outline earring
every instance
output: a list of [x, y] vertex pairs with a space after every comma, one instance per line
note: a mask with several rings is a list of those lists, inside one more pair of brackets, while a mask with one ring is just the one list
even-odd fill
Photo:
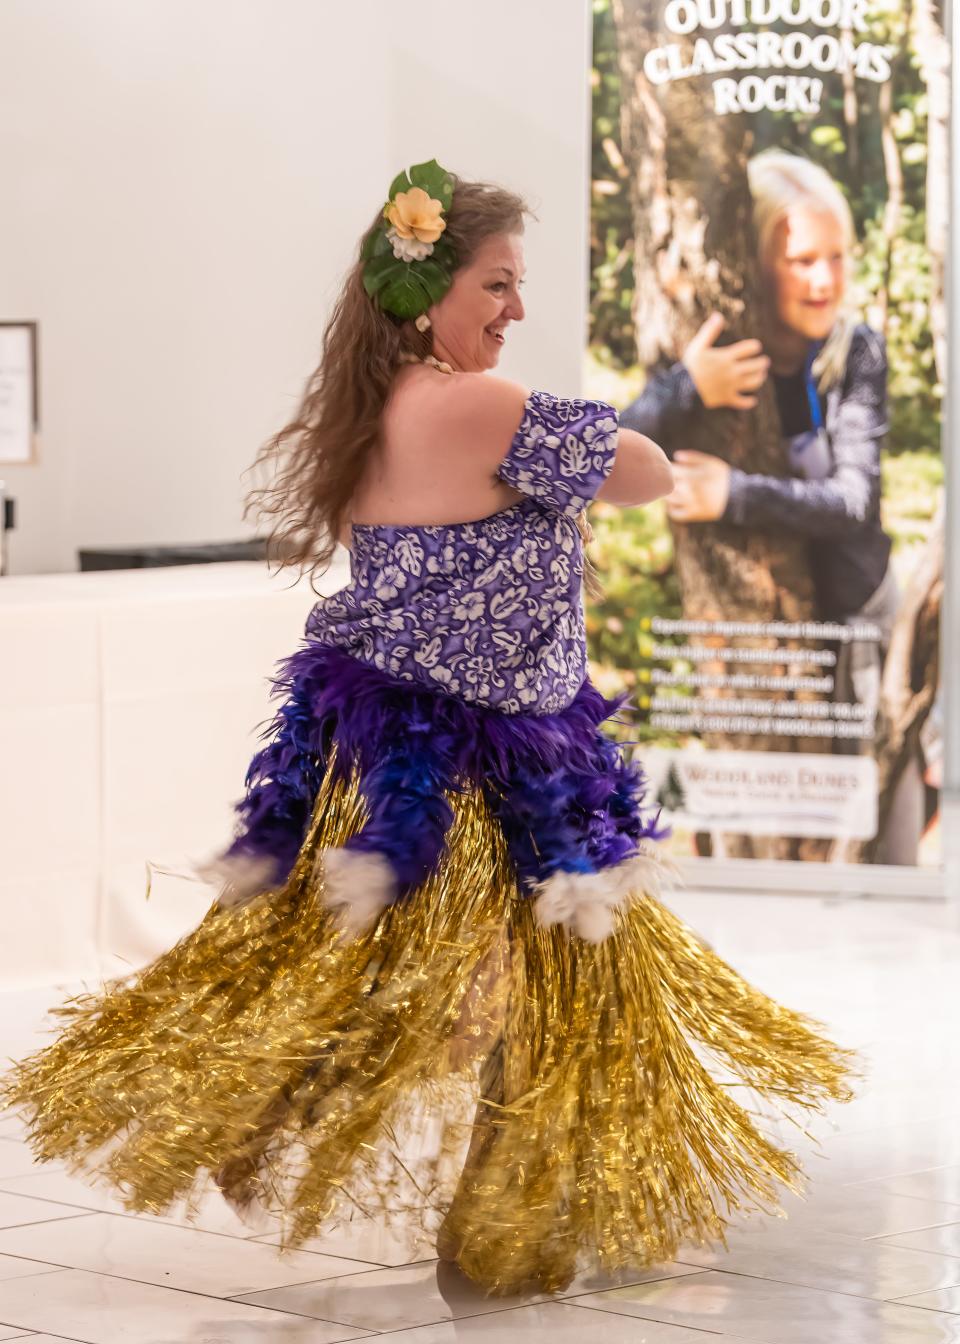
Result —
[[422, 333], [426, 332], [431, 326], [431, 322], [429, 316], [425, 313], [423, 313], [415, 319], [415, 326], [418, 331]]

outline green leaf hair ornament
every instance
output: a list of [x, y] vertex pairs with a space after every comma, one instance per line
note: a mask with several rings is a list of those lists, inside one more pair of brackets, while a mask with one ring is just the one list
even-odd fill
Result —
[[454, 177], [432, 159], [399, 174], [391, 185], [381, 224], [367, 239], [362, 250], [364, 289], [381, 309], [401, 319], [414, 319], [444, 296], [452, 283], [456, 260], [455, 248], [443, 235], [446, 228], [444, 216], [453, 199]]

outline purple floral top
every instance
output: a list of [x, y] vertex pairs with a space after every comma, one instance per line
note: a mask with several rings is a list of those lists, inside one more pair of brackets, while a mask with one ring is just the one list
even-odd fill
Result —
[[350, 585], [316, 604], [307, 622], [307, 639], [342, 650], [402, 680], [419, 681], [470, 702], [492, 707], [509, 714], [558, 712], [572, 701], [587, 672], [582, 598], [583, 550], [576, 517], [593, 498], [612, 467], [617, 443], [617, 412], [605, 403], [533, 392], [526, 403], [523, 417], [497, 475], [525, 496], [512, 506], [474, 522], [443, 525], [374, 524], [353, 526]]

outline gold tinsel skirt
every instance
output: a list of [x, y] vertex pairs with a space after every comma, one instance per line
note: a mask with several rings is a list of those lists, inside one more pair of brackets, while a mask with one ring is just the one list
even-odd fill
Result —
[[132, 980], [110, 984], [57, 1010], [65, 1025], [53, 1043], [19, 1064], [4, 1083], [4, 1100], [26, 1112], [34, 1152], [109, 1180], [130, 1210], [158, 1213], [200, 1197], [212, 1173], [233, 1204], [254, 1200], [282, 1217], [285, 1245], [297, 1246], [321, 1229], [355, 1216], [387, 1217], [438, 1236], [440, 1250], [490, 1293], [511, 1293], [526, 1284], [557, 1291], [579, 1270], [610, 1272], [674, 1258], [682, 1241], [722, 1240], [725, 1221], [737, 1209], [775, 1207], [778, 1184], [797, 1185], [799, 1165], [768, 1135], [753, 1109], [757, 1097], [808, 1110], [845, 1095], [850, 1058], [821, 1035], [816, 1024], [777, 1004], [745, 982], [660, 902], [638, 891], [605, 943], [591, 944], [535, 922], [530, 898], [521, 893], [498, 828], [478, 793], [454, 798], [455, 818], [440, 869], [409, 901], [389, 908], [370, 932], [352, 941], [337, 931], [322, 903], [320, 854], [358, 832], [365, 813], [355, 779], [346, 785], [328, 773], [295, 868], [284, 887], [239, 910], [212, 909], [194, 931]]

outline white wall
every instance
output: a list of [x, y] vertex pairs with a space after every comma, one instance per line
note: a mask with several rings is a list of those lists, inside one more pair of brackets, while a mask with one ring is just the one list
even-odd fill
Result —
[[526, 193], [541, 219], [529, 232], [528, 318], [501, 365], [505, 373], [557, 391], [578, 391], [585, 326], [589, 20], [587, 0], [424, 0], [413, 6], [370, 0], [4, 0], [0, 6], [0, 318], [39, 321], [42, 425], [38, 465], [0, 468], [18, 504], [19, 526], [9, 543], [11, 573], [72, 569], [77, 546], [235, 539], [243, 535], [240, 473], [293, 406], [315, 361], [324, 318], [357, 240], [399, 167], [433, 156], [465, 176], [489, 177]]
[[[433, 157], [466, 176], [496, 181], [523, 194], [539, 218], [528, 225], [526, 248], [528, 275], [524, 296], [528, 317], [512, 331], [499, 369], [505, 374], [538, 387], [574, 395], [581, 387], [587, 324], [590, 131], [590, 4], [586, 0], [425, 0], [412, 6], [394, 5], [396, 31], [391, 46], [391, 107], [396, 120], [391, 146], [392, 159], [400, 165]], [[400, 12], [416, 18], [416, 28]]]

